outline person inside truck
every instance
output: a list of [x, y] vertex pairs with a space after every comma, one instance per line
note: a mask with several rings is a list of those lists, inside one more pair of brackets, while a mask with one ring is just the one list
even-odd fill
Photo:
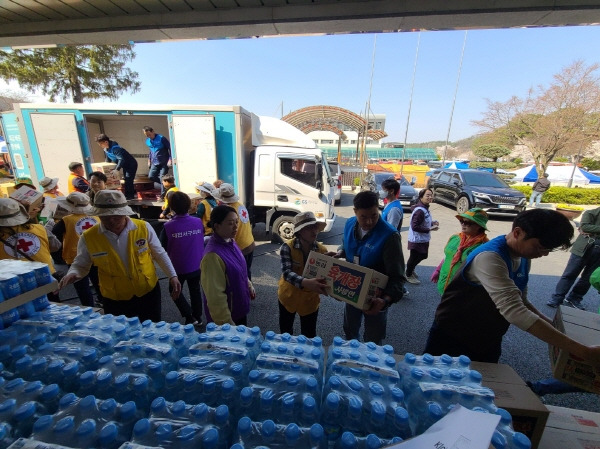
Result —
[[[159, 184], [162, 179], [168, 172], [172, 164], [171, 149], [170, 142], [163, 136], [154, 132], [153, 128], [149, 126], [143, 126], [143, 133], [146, 138], [146, 142], [145, 142], [149, 149], [148, 164], [149, 171], [148, 176], [155, 184]], [[166, 194], [164, 186], [161, 186], [161, 198], [163, 201]]]
[[118, 164], [113, 172], [115, 175], [119, 170], [123, 169], [124, 181], [124, 193], [127, 200], [131, 200], [136, 198], [136, 195], [134, 187], [134, 180], [137, 172], [138, 164], [135, 158], [126, 150], [120, 146], [117, 142], [110, 140], [106, 134], [100, 134], [96, 137], [96, 141], [103, 150], [106, 158], [106, 161]]
[[80, 162], [71, 162], [68, 167], [71, 172], [68, 179], [68, 194], [77, 191], [83, 193], [87, 193], [90, 189], [89, 182], [85, 178], [85, 170], [83, 164]]
[[527, 299], [527, 288], [531, 259], [547, 256], [554, 250], [570, 248], [574, 231], [570, 221], [557, 211], [545, 209], [534, 209], [521, 212], [515, 217], [510, 233], [495, 238], [477, 248], [471, 253], [446, 288], [436, 311], [424, 352], [434, 355], [446, 354], [453, 356], [465, 355], [477, 362], [497, 363], [501, 355], [502, 339], [512, 323], [537, 338], [600, 367], [600, 346], [587, 346], [570, 338], [552, 325], [552, 320], [537, 310]]

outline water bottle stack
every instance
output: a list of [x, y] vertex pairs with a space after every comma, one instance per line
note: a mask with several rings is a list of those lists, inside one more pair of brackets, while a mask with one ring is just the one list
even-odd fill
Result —
[[40, 416], [32, 427], [31, 439], [74, 448], [86, 449], [92, 447], [112, 449], [118, 448], [125, 442], [130, 440], [134, 425], [142, 417], [134, 402], [118, 403], [114, 399], [100, 400], [93, 395], [80, 398], [72, 393], [68, 393], [60, 399], [58, 411], [51, 415]]
[[412, 435], [407, 424], [407, 412], [404, 406], [404, 394], [399, 385], [399, 375], [395, 368], [396, 363], [393, 357], [393, 348], [388, 345], [382, 347], [371, 343], [363, 344], [355, 340], [346, 341], [336, 336], [332, 345], [329, 349], [321, 415], [321, 422], [330, 441], [335, 441], [345, 432], [350, 432], [356, 437], [366, 437], [370, 434], [389, 439], [395, 437], [408, 438]]
[[482, 386], [482, 375], [478, 371], [470, 369], [470, 359], [464, 355], [456, 358], [445, 355], [435, 357], [429, 354], [418, 356], [407, 352], [397, 367], [401, 380], [401, 386], [405, 396], [406, 407], [409, 413], [410, 426], [415, 435], [419, 435], [444, 416], [457, 404], [472, 410], [484, 413], [499, 413], [502, 418], [495, 434], [498, 447], [512, 448], [513, 440], [518, 445], [529, 441], [525, 435], [519, 433], [515, 438], [515, 433], [510, 425], [511, 417], [506, 411], [497, 408], [494, 402], [494, 394], [492, 390]]
[[531, 443], [527, 436], [519, 432], [515, 432], [512, 426], [512, 418], [509, 412], [501, 408], [497, 408], [495, 412], [496, 414], [500, 415], [500, 421], [493, 435], [491, 445], [496, 449], [531, 449]]
[[286, 424], [278, 424], [269, 419], [258, 422], [254, 422], [248, 417], [242, 417], [238, 422], [234, 438], [235, 443], [230, 449], [238, 449], [260, 447], [283, 448], [290, 448], [295, 447], [299, 448], [322, 449], [327, 449], [327, 444], [324, 429], [320, 424], [316, 423], [307, 428], [303, 428], [294, 423]]
[[[0, 302], [6, 301], [44, 285], [50, 284], [53, 280], [48, 265], [37, 262], [6, 259], [0, 261]], [[20, 319], [27, 318], [33, 316], [38, 312], [46, 308], [49, 304], [46, 294], [26, 303], [4, 312], [0, 314], [0, 328], [7, 328]]]
[[335, 449], [377, 449], [398, 443], [402, 441], [398, 436], [391, 439], [381, 439], [376, 435], [370, 434], [365, 437], [357, 437], [351, 432], [344, 432], [340, 438], [335, 442]]
[[183, 401], [170, 402], [159, 396], [152, 403], [149, 418], [140, 419], [135, 425], [132, 435], [132, 442], [141, 445], [171, 449], [188, 447], [211, 448], [225, 449], [229, 447], [231, 436], [231, 420], [228, 407], [224, 404], [214, 408], [202, 403], [191, 405]]

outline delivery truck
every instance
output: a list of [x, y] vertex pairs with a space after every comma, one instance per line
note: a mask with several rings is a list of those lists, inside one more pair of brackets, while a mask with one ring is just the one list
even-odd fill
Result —
[[[317, 219], [326, 223], [325, 232], [332, 228], [335, 219], [333, 198], [335, 182], [322, 152], [311, 139], [298, 129], [276, 118], [258, 116], [239, 106], [168, 105], [86, 104], [45, 104], [23, 103], [14, 105], [14, 111], [2, 112], [1, 121], [16, 177], [27, 176], [37, 185], [43, 176], [58, 177], [62, 191], [67, 192], [68, 164], [74, 161], [82, 161], [89, 175], [92, 163], [105, 162], [103, 150], [95, 141], [96, 134], [104, 133], [130, 152], [138, 161], [138, 177], [148, 174], [148, 150], [142, 128], [147, 125], [170, 140], [172, 150], [173, 172], [177, 184], [183, 192], [193, 193], [198, 182], [212, 182], [219, 179], [232, 184], [249, 211], [252, 223], [266, 223], [266, 231], [285, 239], [293, 236], [293, 216], [304, 211], [313, 211]], [[150, 214], [159, 215], [160, 202], [137, 202]]]

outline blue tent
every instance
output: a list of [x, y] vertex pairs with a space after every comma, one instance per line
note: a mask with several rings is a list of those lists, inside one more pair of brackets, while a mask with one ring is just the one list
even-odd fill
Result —
[[600, 183], [600, 176], [595, 175], [584, 170], [580, 169], [580, 171], [586, 178], [590, 180], [590, 183]]
[[537, 171], [535, 165], [532, 165], [530, 170], [529, 171], [523, 178], [523, 182], [533, 182], [537, 181], [538, 177]]
[[457, 169], [468, 169], [469, 167], [470, 166], [466, 163], [460, 162], [452, 162], [447, 164], [446, 164], [444, 168]]
[[[600, 184], [600, 176], [592, 174], [578, 167], [577, 166], [573, 172], [573, 166], [547, 166], [546, 171], [549, 175], [549, 180], [552, 182], [567, 182], [572, 178], [574, 183], [585, 184], [591, 183], [594, 184]], [[538, 177], [535, 165], [514, 171], [515, 175], [514, 180], [519, 182], [522, 178], [522, 182], [533, 182], [537, 181]]]

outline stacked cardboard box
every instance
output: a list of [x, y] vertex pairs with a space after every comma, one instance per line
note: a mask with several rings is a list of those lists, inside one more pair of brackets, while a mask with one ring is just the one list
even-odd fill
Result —
[[106, 188], [116, 190], [121, 188], [122, 171], [113, 172], [116, 168], [117, 164], [111, 163], [101, 162], [103, 163], [91, 163], [92, 171], [99, 171], [105, 174], [107, 178]]
[[28, 211], [32, 207], [36, 207], [41, 205], [43, 198], [43, 194], [36, 190], [26, 186], [23, 186], [18, 189], [11, 192], [9, 196], [24, 205]]
[[[550, 345], [549, 350], [553, 373], [555, 378], [594, 393], [600, 393], [600, 368], [594, 367], [564, 350], [561, 350]], [[554, 324], [556, 328], [571, 338], [581, 343], [589, 346], [596, 345], [600, 342], [600, 314], [588, 312], [572, 308], [560, 306], [554, 318]]]
[[548, 406], [550, 413], [547, 421], [546, 428], [540, 442], [539, 449], [596, 449], [600, 448], [600, 414], [579, 410], [552, 406]]
[[507, 410], [512, 415], [514, 430], [523, 433], [531, 440], [533, 449], [539, 447], [540, 442], [549, 413], [548, 409], [509, 365], [472, 362], [471, 368], [480, 372], [483, 377], [483, 385], [492, 389], [495, 394], [495, 401], [496, 406]]
[[15, 190], [15, 186], [14, 182], [2, 182], [4, 183], [0, 183], [0, 198], [5, 198], [9, 197], [11, 193]]

